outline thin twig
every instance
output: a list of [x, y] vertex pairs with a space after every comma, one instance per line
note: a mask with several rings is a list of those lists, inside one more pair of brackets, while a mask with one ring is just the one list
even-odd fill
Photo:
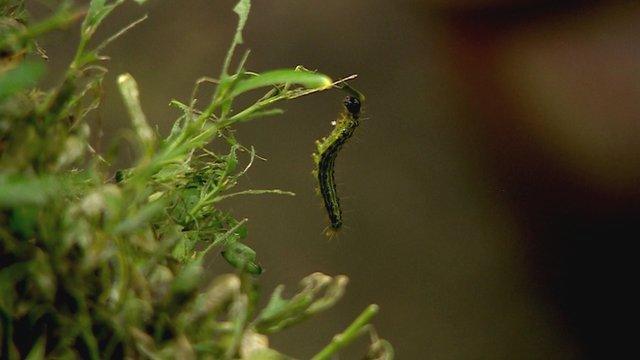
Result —
[[331, 358], [336, 353], [348, 345], [360, 336], [361, 336], [372, 318], [377, 314], [379, 307], [375, 304], [371, 304], [355, 319], [351, 325], [349, 325], [345, 331], [335, 336], [329, 344], [313, 357], [311, 360], [326, 360]]

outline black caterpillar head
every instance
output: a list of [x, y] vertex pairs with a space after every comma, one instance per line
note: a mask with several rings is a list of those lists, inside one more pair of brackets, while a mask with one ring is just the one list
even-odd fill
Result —
[[356, 116], [360, 113], [361, 103], [358, 99], [352, 96], [347, 96], [344, 101], [344, 105], [347, 110], [351, 115]]

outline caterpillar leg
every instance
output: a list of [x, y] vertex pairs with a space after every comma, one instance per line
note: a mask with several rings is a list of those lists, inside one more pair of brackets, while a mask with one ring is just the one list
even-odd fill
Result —
[[327, 226], [323, 231], [324, 235], [328, 237], [330, 241], [339, 236], [340, 231], [341, 227], [335, 228], [331, 226]]

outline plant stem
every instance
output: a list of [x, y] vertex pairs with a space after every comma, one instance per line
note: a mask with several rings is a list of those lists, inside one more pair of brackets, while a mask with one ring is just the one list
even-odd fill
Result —
[[330, 343], [312, 358], [311, 360], [325, 360], [329, 359], [337, 352], [348, 345], [361, 335], [362, 335], [362, 331], [369, 323], [372, 317], [376, 315], [379, 309], [378, 305], [374, 304], [370, 304], [363, 312], [341, 333], [335, 336]]
[[249, 220], [245, 217], [244, 219], [238, 222], [235, 226], [230, 229], [221, 237], [210, 244], [205, 250], [201, 251], [198, 255], [198, 260], [201, 261], [208, 252], [213, 248], [217, 246], [225, 241], [237, 230]]

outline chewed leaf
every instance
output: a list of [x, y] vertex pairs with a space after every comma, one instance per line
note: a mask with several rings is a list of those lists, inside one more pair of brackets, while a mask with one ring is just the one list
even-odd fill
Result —
[[247, 20], [251, 5], [250, 0], [240, 0], [234, 8], [234, 11], [239, 17], [237, 28], [234, 39], [234, 42], [238, 44], [243, 44], [242, 32]]
[[284, 290], [284, 285], [279, 285], [272, 294], [268, 304], [262, 311], [260, 315], [260, 319], [271, 319], [277, 316], [281, 313], [285, 311], [287, 305], [289, 304], [290, 300], [282, 298], [282, 293]]
[[339, 275], [335, 277], [331, 277], [321, 273], [314, 273], [303, 279], [300, 284], [302, 288], [296, 295], [289, 299], [284, 299], [281, 295], [284, 288], [282, 285], [276, 288], [272, 295], [268, 304], [256, 319], [254, 324], [256, 329], [259, 333], [267, 334], [276, 332], [293, 325], [317, 313], [325, 310], [335, 304], [342, 296], [348, 280], [345, 276]]
[[250, 9], [251, 5], [251, 0], [239, 0], [234, 8], [234, 12], [238, 15], [239, 19], [234, 38], [228, 51], [225, 58], [224, 63], [222, 68], [221, 79], [227, 77], [228, 69], [235, 51], [236, 46], [243, 43], [242, 32], [246, 23]]
[[280, 69], [267, 72], [238, 81], [233, 90], [230, 96], [234, 97], [245, 92], [256, 89], [281, 84], [298, 84], [309, 89], [321, 89], [331, 86], [332, 82], [331, 78], [323, 74], [314, 72], [289, 69]]

